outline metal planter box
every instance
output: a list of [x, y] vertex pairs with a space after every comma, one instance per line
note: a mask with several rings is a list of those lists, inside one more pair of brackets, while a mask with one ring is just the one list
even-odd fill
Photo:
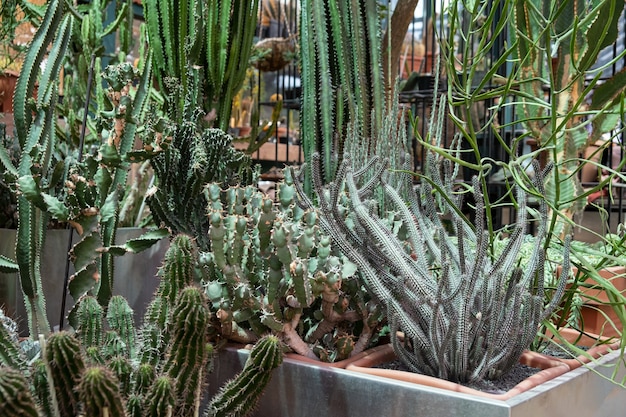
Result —
[[[594, 364], [578, 368], [526, 392], [505, 401], [480, 398], [470, 395], [367, 375], [343, 369], [332, 368], [288, 359], [276, 370], [254, 416], [263, 417], [371, 416], [460, 417], [474, 416], [489, 417], [599, 416], [621, 415], [626, 407], [626, 390], [610, 380], [620, 358], [620, 352], [616, 351], [606, 355]], [[247, 350], [230, 347], [218, 353], [214, 361], [214, 369], [209, 378], [209, 395], [213, 394], [223, 382], [233, 377], [243, 366], [248, 355]], [[626, 374], [624, 368], [620, 368], [615, 380], [621, 380]]]

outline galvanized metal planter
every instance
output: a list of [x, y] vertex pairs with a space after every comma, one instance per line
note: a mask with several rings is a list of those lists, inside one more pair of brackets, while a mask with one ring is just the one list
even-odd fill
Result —
[[[128, 254], [114, 259], [115, 277], [113, 293], [125, 296], [134, 311], [136, 323], [140, 321], [147, 305], [158, 285], [156, 275], [168, 246], [168, 240], [164, 239], [145, 251], [137, 254]], [[42, 282], [46, 303], [47, 314], [52, 326], [58, 325], [61, 311], [61, 300], [66, 264], [69, 230], [55, 229], [47, 231], [46, 239], [42, 253]], [[18, 274], [10, 274], [0, 273], [0, 305], [4, 308], [7, 315], [18, 320], [20, 334], [26, 335], [28, 331], [23, 296], [20, 286]], [[13, 258], [15, 257], [15, 243], [16, 231], [12, 229], [0, 229], [0, 254]], [[146, 230], [138, 228], [118, 228], [117, 233], [117, 242], [123, 242], [141, 235]], [[69, 312], [74, 304], [74, 300], [68, 295], [65, 315]], [[70, 274], [74, 273], [73, 267], [70, 263]], [[75, 234], [74, 242], [79, 241]]]
[[[615, 351], [606, 355], [595, 364], [581, 367], [505, 401], [489, 399], [362, 374], [342, 369], [332, 368], [288, 359], [276, 370], [254, 416], [259, 417], [368, 416], [463, 417], [471, 416], [490, 417], [598, 416], [621, 415], [626, 407], [626, 390], [609, 380], [620, 358], [620, 351]], [[247, 350], [230, 347], [220, 352], [214, 362], [214, 369], [210, 376], [209, 393], [214, 393], [224, 381], [229, 379], [242, 368], [248, 355]], [[625, 369], [620, 368], [616, 378], [620, 381], [626, 374]]]

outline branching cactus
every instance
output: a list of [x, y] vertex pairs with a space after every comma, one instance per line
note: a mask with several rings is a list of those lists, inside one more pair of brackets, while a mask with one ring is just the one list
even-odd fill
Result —
[[271, 378], [272, 371], [282, 363], [283, 356], [281, 342], [276, 336], [266, 336], [259, 340], [252, 349], [242, 372], [221, 388], [220, 392], [214, 397], [205, 413], [205, 417], [241, 417], [249, 415], [255, 408], [262, 393]]
[[[314, 183], [319, 202], [320, 225], [348, 257], [358, 265], [368, 290], [385, 309], [395, 352], [408, 367], [421, 373], [457, 382], [499, 377], [517, 362], [523, 350], [530, 346], [540, 324], [556, 307], [564, 290], [566, 274], [562, 274], [551, 302], [544, 306], [544, 289], [545, 285], [543, 244], [546, 236], [547, 212], [545, 201], [540, 199], [536, 243], [527, 269], [521, 270], [516, 263], [528, 224], [525, 191], [518, 187], [516, 197], [518, 204], [517, 219], [502, 255], [496, 256], [491, 252], [490, 234], [485, 230], [485, 206], [479, 180], [475, 177], [472, 186], [476, 221], [472, 226], [462, 213], [462, 194], [454, 192], [454, 168], [450, 161], [430, 152], [428, 156], [428, 179], [423, 181], [418, 191], [408, 192], [408, 204], [386, 180], [384, 169], [375, 169], [376, 175], [364, 181], [364, 170], [354, 171], [347, 157], [338, 170], [338, 180], [327, 187], [323, 186], [319, 155], [313, 158]], [[391, 228], [388, 221], [378, 215], [372, 196], [378, 186], [395, 208], [397, 218], [406, 234], [406, 239], [401, 239]], [[537, 175], [533, 185], [539, 194], [543, 194], [543, 173], [537, 167]], [[313, 203], [299, 186], [299, 194], [305, 207], [313, 208]], [[440, 212], [452, 218], [448, 227], [440, 216]], [[564, 270], [570, 268], [566, 243]], [[345, 192], [347, 208], [341, 208], [339, 204]], [[407, 175], [407, 190], [413, 190], [411, 177]], [[404, 333], [404, 340], [399, 340], [398, 329]], [[352, 215], [346, 217], [341, 211], [347, 209]]]
[[35, 401], [30, 391], [29, 383], [20, 371], [10, 368], [4, 367], [0, 367], [0, 415], [8, 417], [18, 416], [29, 417], [40, 417], [39, 411]]
[[116, 295], [111, 298], [108, 306], [106, 319], [110, 329], [116, 332], [124, 344], [126, 356], [130, 358], [135, 358], [136, 341], [135, 326], [133, 316], [133, 311], [130, 307], [127, 300], [123, 296]]
[[219, 332], [228, 339], [248, 343], [269, 332], [278, 333], [292, 350], [316, 360], [333, 361], [344, 359], [367, 348], [375, 334], [381, 319], [380, 312], [369, 305], [355, 276], [356, 266], [345, 257], [337, 256], [332, 252], [330, 239], [319, 229], [317, 215], [313, 210], [304, 211], [295, 204], [295, 188], [288, 171], [278, 190], [278, 201], [275, 205], [271, 199], [251, 187], [232, 187], [222, 190], [215, 183], [208, 186], [211, 251], [202, 254], [201, 262], [207, 268], [205, 289], [217, 313]]

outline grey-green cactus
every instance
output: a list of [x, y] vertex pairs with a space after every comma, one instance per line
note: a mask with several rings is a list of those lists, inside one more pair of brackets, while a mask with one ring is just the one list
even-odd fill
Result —
[[280, 339], [275, 336], [265, 336], [257, 342], [252, 349], [241, 373], [221, 388], [218, 394], [214, 397], [205, 413], [205, 417], [241, 417], [249, 415], [255, 408], [262, 393], [271, 378], [272, 370], [276, 368], [281, 364], [283, 359], [282, 346]]
[[[200, 255], [205, 273], [205, 290], [216, 312], [218, 329], [223, 337], [240, 342], [253, 342], [268, 332], [280, 334], [291, 349], [313, 359], [331, 361], [344, 359], [367, 348], [374, 337], [382, 316], [378, 310], [370, 308], [355, 275], [355, 265], [346, 259], [333, 253], [329, 238], [319, 229], [316, 212], [304, 211], [295, 204], [295, 188], [288, 171], [285, 180], [278, 188], [278, 201], [275, 205], [270, 199], [252, 187], [230, 187], [220, 191], [219, 184], [208, 185], [211, 250]], [[352, 343], [345, 343], [346, 332]]]
[[22, 373], [16, 369], [0, 366], [0, 415], [8, 417], [39, 417], [39, 413], [38, 408], [30, 390], [28, 382]]
[[82, 376], [76, 391], [79, 393], [79, 398], [84, 408], [84, 412], [86, 416], [103, 417], [109, 416], [114, 417], [126, 417], [125, 406], [123, 402], [119, 384], [117, 380], [110, 370], [96, 366], [85, 369]]
[[[498, 377], [516, 363], [523, 350], [529, 347], [535, 336], [540, 322], [548, 316], [559, 302], [565, 285], [566, 274], [562, 274], [550, 304], [544, 307], [544, 290], [545, 286], [543, 245], [546, 234], [547, 218], [545, 201], [540, 199], [536, 243], [530, 262], [524, 272], [515, 265], [528, 223], [525, 192], [518, 188], [516, 196], [518, 204], [517, 219], [506, 248], [499, 257], [494, 257], [490, 250], [490, 233], [484, 230], [485, 204], [479, 180], [475, 176], [472, 186], [476, 220], [474, 226], [461, 214], [462, 194], [454, 192], [455, 169], [453, 163], [432, 152], [428, 152], [428, 181], [424, 180], [417, 192], [413, 190], [411, 176], [405, 175], [408, 203], [386, 180], [384, 171], [377, 167], [375, 176], [364, 179], [365, 170], [354, 170], [348, 157], [338, 169], [338, 181], [325, 188], [323, 183], [319, 157], [315, 155], [313, 167], [315, 189], [319, 200], [318, 211], [321, 226], [348, 257], [357, 264], [369, 291], [385, 309], [393, 345], [398, 357], [410, 368], [422, 373], [458, 382]], [[372, 200], [376, 186], [381, 188], [395, 209], [394, 223], [390, 223], [385, 215], [378, 213]], [[528, 187], [535, 187], [539, 195], [543, 194], [543, 174], [536, 166], [536, 180]], [[298, 182], [300, 196], [305, 207], [315, 207]], [[451, 217], [452, 236], [439, 214]], [[404, 232], [406, 240], [393, 231], [395, 222]], [[398, 339], [397, 329], [404, 332], [404, 343]], [[564, 270], [569, 267], [566, 247]], [[353, 214], [347, 218], [343, 211]]]
[[8, 322], [9, 318], [4, 316], [4, 312], [0, 309], [0, 315], [2, 319], [0, 323], [0, 366], [6, 366], [17, 370], [24, 371], [27, 369], [28, 365], [25, 356], [17, 344], [18, 336], [15, 328]]

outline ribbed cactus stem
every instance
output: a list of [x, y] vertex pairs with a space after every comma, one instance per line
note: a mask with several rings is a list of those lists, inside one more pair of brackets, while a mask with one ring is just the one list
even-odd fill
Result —
[[128, 417], [142, 417], [143, 400], [142, 396], [134, 394], [130, 394], [128, 398], [126, 405], [126, 412]]
[[79, 410], [79, 401], [78, 392], [74, 389], [79, 383], [85, 367], [80, 351], [80, 346], [78, 340], [68, 332], [60, 332], [52, 334], [48, 339], [44, 351], [45, 359], [47, 363], [54, 386], [54, 393], [56, 397], [61, 416], [73, 416], [78, 414]]
[[252, 350], [243, 370], [232, 380], [222, 387], [219, 393], [214, 397], [205, 413], [205, 417], [235, 417], [246, 416], [255, 408], [264, 389], [270, 380], [272, 371], [282, 363], [283, 357], [281, 342], [276, 336], [270, 335], [259, 340]]
[[163, 369], [164, 373], [176, 381], [176, 408], [173, 415], [184, 417], [193, 415], [196, 410], [198, 393], [195, 388], [202, 385], [201, 375], [209, 357], [209, 352], [207, 348], [208, 328], [210, 313], [206, 297], [201, 289], [191, 286], [182, 290], [172, 315], [173, 333], [167, 353], [167, 360]]
[[103, 327], [103, 310], [95, 297], [91, 296], [87, 296], [80, 300], [79, 306], [77, 308], [77, 321], [78, 319], [77, 335], [83, 348], [98, 346], [102, 343]]
[[54, 393], [51, 390], [49, 372], [46, 364], [43, 360], [39, 359], [33, 363], [32, 370], [32, 382], [35, 394], [38, 399], [45, 416], [59, 416], [55, 398], [53, 398]]
[[171, 378], [167, 376], [159, 376], [156, 380], [150, 390], [146, 399], [146, 415], [153, 417], [165, 417], [172, 416], [173, 407], [176, 403], [175, 385], [175, 381]]
[[0, 323], [0, 365], [4, 365], [16, 369], [23, 371], [27, 369], [27, 363], [14, 337], [2, 323]]
[[31, 394], [28, 383], [21, 371], [6, 367], [0, 367], [0, 415], [4, 417], [15, 417], [19, 416], [28, 417], [38, 417], [39, 415], [36, 404]]
[[151, 387], [156, 377], [155, 369], [153, 365], [145, 363], [141, 363], [138, 367], [133, 377], [134, 386], [134, 390], [136, 393], [143, 394]]
[[167, 299], [170, 305], [174, 305], [179, 292], [193, 281], [193, 269], [197, 260], [197, 252], [190, 236], [180, 234], [173, 239], [167, 252], [166, 253], [163, 266], [160, 272], [161, 276], [161, 286], [159, 289], [159, 295]]
[[117, 295], [110, 299], [107, 312], [107, 322], [111, 330], [115, 330], [124, 344], [125, 344], [126, 352], [129, 358], [135, 358], [135, 347], [136, 341], [135, 326], [133, 316], [133, 311], [124, 297]]
[[98, 366], [94, 366], [86, 369], [78, 387], [79, 397], [84, 406], [85, 415], [92, 417], [125, 417], [125, 409], [119, 387], [119, 383], [115, 377], [108, 369]]
[[133, 371], [133, 368], [129, 359], [124, 356], [115, 356], [110, 360], [108, 364], [108, 368], [113, 372], [118, 381], [121, 392], [125, 393], [129, 391], [131, 384], [131, 375]]

